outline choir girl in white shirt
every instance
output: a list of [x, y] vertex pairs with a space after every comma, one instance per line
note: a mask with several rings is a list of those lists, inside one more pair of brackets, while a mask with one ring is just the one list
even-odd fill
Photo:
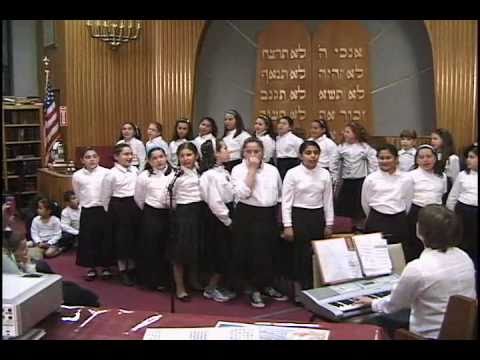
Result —
[[238, 201], [233, 222], [233, 254], [232, 261], [237, 281], [244, 281], [250, 293], [250, 305], [258, 308], [265, 307], [260, 291], [277, 301], [284, 301], [288, 299], [271, 286], [274, 276], [274, 259], [278, 251], [276, 245], [279, 240], [279, 233], [277, 217], [277, 206], [280, 201], [282, 184], [278, 171], [275, 167], [262, 161], [263, 157], [263, 143], [253, 136], [245, 141], [242, 152], [244, 159], [241, 163], [233, 168], [232, 177], [236, 197]]
[[413, 194], [412, 205], [408, 214], [409, 232], [409, 239], [405, 246], [405, 259], [408, 262], [418, 257], [423, 250], [423, 243], [416, 237], [416, 225], [419, 211], [427, 205], [432, 204], [442, 205], [442, 196], [447, 192], [447, 180], [445, 174], [443, 173], [435, 151], [431, 146], [426, 144], [419, 147], [415, 155], [415, 169], [407, 173], [413, 181]]
[[105, 177], [102, 184], [102, 193], [105, 209], [108, 213], [111, 224], [113, 245], [122, 283], [127, 286], [134, 286], [134, 281], [133, 277], [137, 247], [138, 224], [140, 219], [140, 211], [134, 200], [135, 187], [137, 176], [137, 170], [132, 164], [133, 155], [131, 147], [126, 144], [117, 144], [114, 150], [114, 158], [115, 162], [114, 166]]
[[114, 265], [114, 257], [108, 217], [103, 205], [102, 190], [102, 183], [109, 170], [99, 165], [99, 157], [97, 153], [94, 149], [89, 147], [82, 154], [81, 161], [84, 167], [76, 171], [72, 177], [72, 188], [79, 200], [81, 209], [79, 241], [77, 249], [76, 264], [80, 266], [89, 268], [86, 276], [86, 280], [93, 280], [98, 276], [96, 267], [103, 267], [102, 278], [106, 279], [111, 277], [110, 266]]
[[141, 140], [141, 136], [139, 128], [131, 122], [127, 122], [122, 125], [121, 132], [119, 139], [116, 144], [126, 144], [131, 147], [133, 156], [131, 165], [136, 167], [138, 171], [142, 171], [146, 160], [146, 152], [144, 143]]
[[177, 120], [175, 124], [174, 133], [172, 139], [173, 140], [169, 143], [169, 147], [171, 164], [175, 167], [179, 166], [177, 154], [178, 147], [182, 144], [192, 139], [192, 129], [191, 124], [189, 120], [185, 118], [180, 118], [182, 119]]
[[401, 172], [398, 168], [398, 152], [394, 145], [390, 144], [386, 144], [379, 147], [377, 155], [378, 159], [379, 169], [366, 177], [362, 189], [362, 206], [367, 218], [365, 225], [365, 233], [381, 232], [389, 244], [396, 243], [402, 243], [404, 247], [408, 239], [408, 227], [407, 214], [410, 209], [413, 193], [413, 182], [406, 172]]
[[321, 153], [320, 146], [314, 141], [305, 141], [300, 147], [301, 164], [291, 169], [284, 178], [282, 192], [282, 213], [284, 229], [284, 238], [288, 241], [293, 241], [293, 274], [292, 278], [295, 282], [296, 290], [309, 289], [313, 287], [312, 259], [313, 252], [311, 244], [312, 240], [327, 238], [331, 235], [334, 221], [333, 200], [333, 191], [330, 174], [327, 170], [320, 166], [319, 158]]
[[203, 117], [199, 125], [199, 133], [197, 137], [193, 141], [193, 142], [197, 148], [200, 158], [202, 158], [202, 154], [201, 149], [202, 144], [209, 140], [210, 140], [214, 150], [216, 141], [217, 133], [218, 132], [217, 127], [215, 120], [210, 117]]
[[303, 143], [303, 139], [297, 136], [292, 133], [294, 123], [293, 119], [287, 116], [279, 118], [277, 129], [278, 135], [276, 141], [276, 148], [277, 166], [281, 179], [283, 180], [288, 170], [296, 166], [300, 163], [299, 152], [300, 145]]
[[149, 150], [155, 147], [159, 147], [163, 149], [166, 154], [168, 159], [170, 159], [170, 154], [169, 147], [166, 141], [163, 139], [162, 134], [163, 129], [161, 124], [158, 122], [153, 122], [149, 124], [147, 130], [147, 134], [148, 140], [145, 145], [146, 150], [147, 154]]
[[473, 260], [476, 268], [478, 268], [478, 145], [471, 145], [465, 152], [467, 169], [461, 172], [457, 178], [449, 194], [446, 206], [450, 209], [455, 211], [460, 217], [463, 224], [463, 238], [460, 247], [468, 253]]
[[378, 167], [378, 163], [375, 150], [367, 143], [367, 134], [365, 128], [357, 122], [351, 122], [346, 125], [343, 132], [343, 142], [338, 146], [331, 164], [332, 168], [330, 169], [333, 177], [335, 195], [336, 197], [335, 210], [336, 215], [352, 218], [354, 225], [358, 227], [362, 224], [365, 215], [362, 208], [361, 199], [362, 185], [367, 175], [376, 171]]
[[406, 172], [414, 169], [415, 163], [415, 156], [416, 154], [415, 143], [417, 135], [415, 130], [403, 130], [400, 134], [400, 144], [401, 148], [398, 152], [399, 158], [399, 167], [400, 171]]
[[236, 295], [226, 288], [229, 280], [229, 266], [232, 255], [232, 240], [231, 229], [234, 201], [234, 193], [233, 184], [229, 172], [225, 169], [223, 164], [230, 160], [230, 155], [224, 142], [220, 140], [216, 144], [214, 152], [204, 152], [201, 162], [203, 163], [202, 167], [207, 170], [201, 175], [200, 182], [200, 190], [202, 199], [208, 206], [206, 218], [206, 225], [209, 234], [205, 244], [206, 262], [208, 266], [207, 272], [211, 274], [208, 285], [203, 293], [203, 296], [218, 302], [224, 302], [228, 301]]
[[232, 109], [225, 112], [224, 121], [224, 135], [222, 139], [225, 143], [230, 153], [230, 161], [225, 164], [225, 169], [230, 172], [232, 171], [233, 167], [241, 163], [242, 161], [241, 149], [246, 139], [252, 136], [245, 130], [245, 126], [242, 118], [238, 111]]
[[148, 162], [144, 170], [138, 177], [136, 182], [134, 199], [139, 208], [142, 209], [140, 235], [137, 241], [138, 260], [136, 264], [137, 283], [151, 290], [162, 290], [169, 284], [170, 266], [166, 256], [166, 247], [169, 240], [170, 232], [169, 201], [167, 188], [174, 176], [174, 170], [168, 162], [166, 153], [163, 148], [158, 147], [149, 149], [147, 154]]
[[272, 122], [271, 118], [266, 115], [260, 114], [257, 118], [255, 122], [255, 135], [258, 139], [262, 141], [264, 148], [264, 156], [263, 161], [270, 164], [274, 165], [275, 149], [276, 149], [275, 136]]
[[447, 192], [443, 198], [443, 203], [445, 204], [448, 194], [460, 171], [460, 159], [455, 153], [455, 147], [453, 138], [451, 134], [448, 130], [440, 128], [432, 132], [431, 139], [431, 144], [437, 153], [438, 159], [440, 162], [442, 170], [447, 175]]
[[311, 138], [308, 140], [313, 140], [319, 145], [321, 150], [319, 160], [319, 165], [325, 169], [330, 170], [331, 165], [330, 165], [333, 160], [335, 152], [337, 151], [337, 147], [336, 143], [332, 139], [329, 130], [327, 122], [322, 119], [320, 120], [313, 120], [311, 124], [310, 130], [310, 134]]

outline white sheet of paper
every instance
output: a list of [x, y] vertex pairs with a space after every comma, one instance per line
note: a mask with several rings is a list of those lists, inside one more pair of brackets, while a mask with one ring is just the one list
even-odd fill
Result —
[[381, 233], [374, 233], [372, 234], [368, 234], [353, 236], [353, 239], [355, 243], [364, 275], [368, 277], [390, 274], [392, 271], [392, 264], [388, 250], [388, 245], [386, 240], [382, 237]]
[[143, 340], [259, 340], [259, 329], [252, 326], [248, 326], [246, 327], [233, 327], [211, 328], [147, 328]]

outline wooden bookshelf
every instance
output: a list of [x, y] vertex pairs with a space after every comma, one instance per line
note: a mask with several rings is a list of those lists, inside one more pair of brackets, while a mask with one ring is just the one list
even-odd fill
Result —
[[10, 194], [15, 196], [20, 206], [25, 206], [29, 199], [34, 195], [38, 193], [38, 169], [42, 167], [43, 145], [42, 147], [43, 135], [43, 109], [42, 105], [4, 105], [2, 109], [2, 148], [3, 152], [2, 163], [3, 168], [2, 185], [2, 194]]

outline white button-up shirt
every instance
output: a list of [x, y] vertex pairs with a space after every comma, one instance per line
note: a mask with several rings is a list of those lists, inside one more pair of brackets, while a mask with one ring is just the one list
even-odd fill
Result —
[[148, 154], [148, 151], [153, 148], [158, 147], [162, 148], [164, 150], [167, 157], [170, 161], [171, 158], [169, 146], [160, 135], [151, 140], [147, 141], [145, 145], [146, 150], [146, 154]]
[[62, 231], [66, 232], [75, 236], [79, 234], [80, 223], [81, 209], [79, 206], [76, 210], [72, 208], [68, 206], [62, 210], [61, 215], [61, 225]]
[[168, 186], [173, 179], [174, 175], [173, 169], [168, 175], [164, 175], [167, 168], [166, 166], [164, 170], [158, 170], [154, 169], [152, 174], [148, 171], [144, 171], [138, 176], [136, 181], [134, 199], [140, 209], [143, 209], [145, 204], [158, 209], [169, 208], [169, 201]]
[[286, 228], [292, 226], [292, 207], [311, 209], [317, 209], [323, 207], [326, 225], [332, 226], [334, 222], [334, 217], [332, 187], [330, 173], [319, 165], [311, 170], [301, 164], [288, 171], [283, 181], [282, 194], [282, 210], [283, 224]]
[[356, 143], [352, 144], [344, 143], [337, 146], [337, 150], [334, 154], [334, 157], [331, 163], [332, 168], [330, 169], [332, 173], [335, 183], [339, 178], [348, 179], [357, 179], [365, 177], [369, 174], [372, 173], [378, 169], [378, 161], [376, 155], [376, 150], [367, 144], [365, 143]]
[[406, 172], [412, 170], [415, 164], [415, 161], [416, 149], [412, 147], [413, 148], [411, 148], [407, 150], [402, 149], [398, 151], [399, 167], [400, 170]]
[[256, 134], [256, 137], [263, 143], [264, 151], [263, 161], [265, 162], [269, 162], [275, 155], [276, 145], [275, 140], [268, 134]]
[[277, 136], [276, 143], [276, 156], [279, 160], [279, 158], [299, 158], [299, 149], [301, 145], [304, 141], [303, 139], [295, 135], [290, 131], [283, 135]]
[[229, 210], [226, 204], [233, 202], [234, 198], [234, 193], [233, 184], [229, 172], [222, 166], [217, 166], [202, 174], [200, 180], [200, 190], [202, 199], [206, 202], [212, 212], [225, 226], [229, 226], [232, 222], [230, 217]]
[[374, 312], [392, 313], [402, 309], [411, 308], [410, 321], [410, 330], [426, 337], [437, 338], [444, 318], [449, 298], [453, 295], [462, 295], [476, 300], [475, 275], [473, 263], [467, 254], [458, 248], [454, 247], [448, 249], [445, 253], [428, 248], [423, 251], [419, 258], [412, 261], [406, 265], [396, 286], [392, 289], [392, 293], [383, 299], [373, 300], [372, 307]]
[[324, 134], [318, 138], [315, 139], [313, 138], [308, 139], [314, 141], [320, 146], [321, 151], [319, 159], [319, 165], [324, 168], [331, 168], [331, 162], [333, 161], [334, 155], [337, 150], [337, 146], [335, 142]]
[[242, 131], [237, 137], [233, 137], [236, 131], [235, 129], [234, 130], [230, 130], [227, 134], [223, 139], [224, 143], [226, 144], [227, 148], [230, 153], [230, 161], [241, 159], [241, 150], [245, 141], [252, 136], [248, 132]]
[[135, 192], [135, 185], [137, 177], [137, 169], [132, 166], [126, 168], [115, 162], [114, 168], [110, 169], [108, 173], [105, 177], [102, 184], [102, 196], [104, 203], [105, 210], [108, 210], [108, 207], [111, 197], [125, 198], [126, 197], [133, 197]]
[[213, 150], [215, 153], [216, 143], [216, 139], [211, 133], [206, 135], [200, 136], [201, 135], [198, 136], [192, 141], [193, 143], [196, 147], [198, 151], [199, 156], [202, 157], [201, 149], [201, 145], [207, 141], [210, 140], [212, 141]]
[[404, 211], [408, 212], [411, 205], [413, 194], [413, 184], [412, 180], [406, 173], [402, 172], [397, 169], [393, 174], [379, 170], [367, 176], [362, 187], [361, 201], [363, 210], [368, 217], [371, 208], [383, 214], [396, 214]]
[[188, 204], [202, 201], [200, 193], [200, 177], [196, 169], [189, 169], [182, 166], [181, 168], [184, 172], [176, 181], [173, 189], [175, 201], [176, 204]]
[[101, 166], [97, 166], [91, 172], [85, 168], [80, 169], [75, 172], [72, 177], [72, 187], [74, 192], [79, 200], [80, 206], [84, 208], [89, 208], [99, 206], [103, 206], [102, 189], [102, 184], [104, 177], [108, 174], [109, 170]]
[[466, 205], [474, 206], [478, 206], [478, 172], [471, 170], [470, 173], [463, 171], [461, 172], [455, 181], [449, 194], [446, 205], [448, 209], [454, 210], [455, 206], [458, 201]]
[[61, 238], [62, 234], [61, 221], [55, 216], [50, 216], [50, 217], [47, 223], [43, 223], [40, 216], [36, 216], [33, 220], [31, 226], [31, 235], [32, 239], [35, 244], [44, 243], [46, 242], [50, 245], [56, 245]]
[[169, 146], [171, 157], [171, 162], [173, 166], [178, 167], [179, 165], [178, 163], [177, 150], [180, 145], [188, 141], [189, 140], [183, 139], [179, 139], [170, 142]]
[[[456, 154], [451, 154], [446, 162], [444, 171], [447, 177], [451, 179], [453, 183], [455, 181], [460, 172], [460, 163], [459, 158]], [[442, 158], [442, 153], [438, 152], [438, 159], [441, 160]]]
[[248, 173], [248, 170], [245, 159], [242, 163], [234, 167], [232, 171], [232, 177], [236, 198], [238, 198], [240, 202], [249, 205], [259, 207], [270, 207], [274, 206], [281, 201], [281, 194], [282, 182], [277, 168], [267, 163], [262, 162], [261, 168], [257, 169], [255, 183], [253, 191], [248, 187], [245, 181]]
[[439, 176], [433, 172], [428, 172], [420, 168], [418, 168], [407, 173], [413, 181], [413, 196], [412, 203], [420, 207], [424, 207], [430, 204], [442, 204], [442, 196], [447, 190], [447, 182], [446, 175]]
[[134, 137], [129, 140], [130, 141], [122, 140], [118, 141], [117, 144], [121, 144], [124, 143], [130, 145], [132, 152], [134, 156], [133, 158], [132, 165], [136, 166], [138, 167], [138, 171], [143, 171], [146, 160], [146, 151], [144, 143], [140, 140]]

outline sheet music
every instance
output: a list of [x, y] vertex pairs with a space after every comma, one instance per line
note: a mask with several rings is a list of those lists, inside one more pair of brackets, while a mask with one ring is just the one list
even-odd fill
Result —
[[216, 328], [247, 327], [254, 327], [259, 329], [259, 340], [328, 340], [330, 335], [330, 331], [326, 329], [319, 329], [317, 324], [304, 324], [282, 323], [267, 325], [224, 322], [221, 321], [216, 324]]
[[148, 328], [145, 333], [143, 340], [260, 340], [259, 329], [250, 325], [249, 327], [233, 327], [211, 328]]
[[364, 275], [367, 277], [389, 274], [392, 272], [392, 264], [388, 250], [387, 241], [383, 238], [381, 233], [376, 233], [372, 234], [369, 234], [354, 236], [353, 237], [360, 261]]
[[358, 279], [363, 277], [359, 260], [356, 251], [348, 249], [344, 238], [338, 238], [339, 239], [313, 241], [314, 250], [319, 263], [319, 267], [322, 274], [323, 282], [326, 283], [332, 283], [351, 280]]

